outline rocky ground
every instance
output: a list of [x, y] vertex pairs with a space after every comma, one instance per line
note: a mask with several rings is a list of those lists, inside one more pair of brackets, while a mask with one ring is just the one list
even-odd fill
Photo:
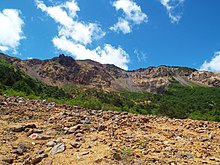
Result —
[[64, 105], [60, 105], [50, 102], [38, 100], [33, 100], [16, 97], [10, 97], [0, 96], [0, 164], [30, 164], [53, 165], [76, 165], [103, 164], [134, 164], [138, 165], [155, 164], [168, 164], [172, 165], [187, 164], [194, 165], [207, 164], [220, 165], [220, 123], [203, 121], [181, 120], [131, 114], [125, 112], [121, 113], [117, 112], [92, 110]]

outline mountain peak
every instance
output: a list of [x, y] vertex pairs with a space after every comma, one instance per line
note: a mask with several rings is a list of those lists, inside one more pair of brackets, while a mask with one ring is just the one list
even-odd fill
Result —
[[55, 57], [50, 60], [55, 61], [62, 65], [67, 67], [71, 67], [77, 65], [76, 61], [70, 56], [67, 56], [63, 54], [60, 54], [59, 57]]

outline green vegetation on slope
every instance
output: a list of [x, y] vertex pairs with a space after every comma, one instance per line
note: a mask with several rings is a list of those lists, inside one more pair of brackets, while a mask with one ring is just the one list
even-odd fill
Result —
[[[29, 97], [33, 98], [48, 99], [52, 100], [58, 103], [62, 103], [72, 105], [77, 105], [92, 109], [98, 109], [120, 111], [124, 111], [141, 114], [149, 114], [163, 116], [167, 116], [173, 118], [187, 118], [203, 120], [220, 121], [220, 88], [210, 88], [193, 85], [192, 87], [188, 86], [183, 86], [178, 83], [171, 84], [163, 95], [158, 95], [145, 92], [131, 92], [124, 90], [116, 92], [112, 92], [94, 89], [83, 89], [74, 85], [70, 86], [67, 86], [63, 89], [46, 85], [38, 81], [31, 78], [1, 59], [0, 60], [0, 94], [15, 95]], [[69, 97], [71, 93], [72, 97]]]
[[167, 116], [171, 118], [178, 118], [182, 119], [186, 118], [215, 121], [220, 121], [220, 88], [210, 88], [198, 86], [191, 87], [187, 86], [183, 86], [177, 83], [173, 83], [173, 84], [169, 86], [166, 92], [162, 95], [158, 95], [145, 92], [130, 92], [125, 90], [118, 92], [107, 92], [99, 90], [93, 89], [87, 89], [83, 91], [77, 91], [77, 88], [75, 86], [75, 97], [69, 101], [69, 104], [73, 104], [78, 105], [89, 108], [98, 109], [124, 111], [141, 114], [149, 114], [163, 116]]
[[59, 87], [54, 87], [46, 85], [38, 81], [33, 79], [11, 65], [4, 60], [0, 58], [0, 94], [14, 95], [27, 96], [31, 96], [37, 98], [52, 98], [59, 99], [70, 98], [69, 94], [65, 93], [64, 90], [57, 88]]
[[158, 110], [158, 114], [166, 115], [167, 116], [177, 118], [188, 118], [205, 120], [220, 121], [220, 88], [210, 87], [211, 88], [205, 87], [201, 87], [197, 86], [192, 87], [188, 87], [180, 85], [180, 84], [175, 83], [171, 85], [170, 85], [168, 89], [164, 94], [159, 100], [158, 102], [159, 106]]
[[154, 105], [153, 104], [149, 104], [150, 99], [154, 99], [154, 98], [153, 94], [147, 93], [138, 93], [125, 91], [115, 92], [109, 92], [101, 90], [93, 89], [86, 89], [84, 90], [74, 87], [73, 86], [74, 90], [74, 96], [72, 99], [64, 101], [60, 103], [65, 103], [73, 105], [80, 105], [80, 106], [92, 109], [115, 110], [113, 111], [125, 111], [133, 113], [146, 114], [150, 114], [152, 109]]

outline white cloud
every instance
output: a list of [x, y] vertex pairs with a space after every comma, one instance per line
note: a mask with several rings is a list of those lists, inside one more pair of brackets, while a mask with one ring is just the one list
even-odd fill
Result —
[[93, 23], [88, 23], [88, 24], [81, 22], [74, 22], [70, 28], [66, 27], [60, 27], [59, 32], [59, 36], [65, 36], [65, 37], [73, 40], [78, 43], [84, 44], [85, 45], [89, 44], [93, 42], [93, 40], [97, 40], [103, 37], [105, 34], [97, 24]]
[[142, 62], [147, 60], [147, 54], [145, 52], [137, 50], [136, 48], [134, 51], [134, 53], [137, 57], [138, 61], [141, 62], [142, 60]]
[[182, 17], [182, 12], [181, 12], [183, 5], [185, 1], [186, 0], [160, 0], [161, 4], [166, 8], [167, 12], [172, 23], [179, 23], [179, 22]]
[[53, 38], [52, 42], [56, 48], [69, 53], [73, 55], [77, 59], [91, 59], [103, 63], [115, 64], [115, 65], [124, 69], [128, 69], [129, 55], [120, 47], [116, 48], [109, 44], [104, 44], [103, 48], [99, 47], [92, 49], [87, 48], [87, 45], [92, 43], [94, 41], [104, 37], [105, 33], [98, 24], [94, 23], [86, 23], [82, 21], [77, 20], [78, 16], [77, 13], [80, 9], [77, 4], [75, 0], [69, 1], [65, 3], [56, 6], [48, 7], [40, 0], [36, 0], [36, 4], [39, 9], [46, 13], [58, 23], [58, 35]]
[[75, 1], [69, 1], [61, 5], [56, 6], [52, 7], [48, 7], [41, 1], [37, 0], [36, 2], [38, 7], [39, 8], [44, 12], [45, 12], [58, 23], [59, 23], [59, 36], [64, 36], [73, 40], [76, 42], [84, 44], [84, 45], [89, 44], [94, 40], [103, 37], [105, 34], [97, 24], [91, 23], [87, 24], [82, 22], [78, 22], [73, 19], [77, 17], [77, 11], [79, 11], [80, 10]]
[[76, 20], [77, 16], [77, 11], [81, 11], [80, 10], [75, 0], [69, 1], [63, 4], [56, 6], [51, 7], [47, 7], [43, 2], [44, 1], [36, 0], [37, 7], [43, 11], [44, 12], [45, 12], [58, 23], [59, 23], [59, 29], [58, 27], [59, 32], [58, 32], [60, 37], [65, 37], [70, 39], [77, 43], [80, 43], [85, 45], [88, 44], [92, 43], [93, 40], [96, 40], [101, 38], [106, 34], [102, 30], [98, 24], [93, 23], [89, 23], [87, 24], [81, 21], [82, 22], [80, 22]]
[[25, 38], [23, 34], [22, 27], [24, 26], [24, 22], [23, 21], [20, 17], [20, 11], [15, 9], [5, 9], [1, 12], [0, 13], [0, 23], [1, 21], [0, 30], [0, 50], [3, 51], [7, 51], [11, 50], [14, 52], [16, 52], [17, 47], [20, 45], [20, 41]]
[[77, 17], [77, 16], [76, 12], [79, 11], [80, 11], [80, 9], [77, 4], [77, 2], [76, 4], [73, 0], [72, 2], [70, 1], [71, 2], [66, 2], [65, 8], [66, 7], [67, 8], [69, 12], [71, 17]]
[[132, 27], [135, 25], [138, 25], [144, 22], [147, 22], [148, 20], [148, 18], [146, 14], [142, 12], [141, 7], [136, 4], [133, 0], [118, 0], [113, 2], [113, 6], [115, 7], [117, 11], [121, 9], [123, 12], [123, 16], [121, 17], [119, 17], [118, 22], [111, 27], [110, 28], [111, 30], [119, 32], [120, 31], [122, 31], [124, 34], [129, 33], [132, 31]]
[[213, 58], [212, 58], [210, 62], [205, 61], [202, 65], [200, 69], [202, 70], [211, 71], [215, 71], [220, 72], [220, 52], [215, 52], [215, 54]]
[[98, 47], [95, 49], [91, 50], [85, 47], [84, 45], [80, 44], [75, 44], [69, 40], [64, 37], [58, 38], [59, 37], [53, 39], [53, 41], [54, 45], [59, 49], [63, 51], [65, 51], [75, 56], [77, 60], [78, 59], [91, 59], [98, 62], [105, 64], [113, 64], [126, 70], [128, 69], [128, 66], [127, 65], [129, 61], [129, 57], [127, 53], [121, 48], [120, 47], [116, 48], [109, 44], [105, 44], [104, 47], [105, 48]]
[[0, 50], [4, 52], [4, 51], [8, 51], [10, 49], [6, 46], [1, 46], [0, 44]]
[[115, 23], [113, 27], [110, 27], [110, 30], [116, 31], [120, 30], [125, 34], [129, 33], [133, 30], [131, 30], [131, 26], [130, 26], [128, 21], [122, 18], [119, 18], [118, 22], [116, 24]]

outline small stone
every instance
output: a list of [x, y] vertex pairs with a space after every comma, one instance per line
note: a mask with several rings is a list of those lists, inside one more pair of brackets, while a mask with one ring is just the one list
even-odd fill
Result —
[[44, 130], [38, 129], [33, 129], [33, 133], [42, 133], [43, 131]]
[[89, 145], [85, 148], [89, 149], [92, 148], [92, 147], [93, 146]]
[[35, 124], [29, 124], [24, 126], [26, 127], [24, 128], [33, 128], [31, 129], [36, 128], [37, 128]]
[[103, 143], [103, 144], [107, 144], [107, 141], [104, 139], [99, 141]]
[[99, 124], [98, 131], [102, 131], [106, 129], [106, 126], [102, 124], [100, 126]]
[[30, 130], [30, 128], [25, 128], [24, 132], [29, 132]]
[[2, 161], [7, 163], [12, 164], [14, 160], [13, 158], [9, 157], [7, 158], [3, 158]]
[[47, 140], [51, 138], [51, 136], [47, 135], [40, 134], [34, 133], [32, 134], [28, 137], [34, 140]]
[[50, 154], [54, 154], [61, 153], [65, 151], [65, 147], [64, 143], [61, 143], [56, 145], [51, 149]]
[[182, 154], [178, 153], [176, 155], [177, 158], [182, 158], [184, 156]]
[[79, 155], [88, 155], [90, 153], [87, 151], [83, 152]]
[[220, 162], [220, 159], [219, 158], [211, 157], [210, 160], [218, 162]]
[[190, 153], [186, 153], [188, 154], [184, 154], [183, 157], [190, 158], [188, 159], [193, 158], [194, 158], [194, 155]]
[[71, 143], [71, 146], [75, 148], [80, 148], [81, 144], [77, 143], [78, 142], [75, 142]]
[[76, 135], [77, 139], [78, 137], [82, 137], [84, 135], [81, 133], [77, 133]]
[[151, 164], [152, 162], [154, 165], [157, 160], [156, 158], [152, 158], [147, 161], [150, 163]]
[[0, 102], [0, 105], [7, 105], [9, 103], [5, 102]]
[[117, 153], [114, 153], [113, 155], [113, 159], [117, 160], [118, 161], [122, 160], [121, 156]]
[[204, 142], [205, 142], [209, 140], [208, 138], [204, 138], [199, 141]]
[[10, 129], [14, 132], [21, 132], [25, 130], [25, 127], [23, 126], [17, 126]]
[[77, 117], [80, 117], [80, 113], [75, 113], [76, 118]]
[[39, 135], [35, 133], [32, 134], [28, 137], [32, 139], [34, 140], [39, 139]]
[[198, 158], [202, 158], [202, 154], [200, 153], [196, 153], [195, 157], [196, 156]]
[[26, 152], [29, 147], [27, 147], [24, 143], [23, 145], [22, 143], [18, 145], [18, 148], [22, 150], [24, 151], [22, 152]]
[[40, 134], [39, 140], [47, 140], [51, 138], [51, 136], [47, 135]]
[[[27, 136], [31, 136], [29, 135], [33, 134], [33, 129], [28, 128], [26, 128], [25, 131]], [[26, 130], [28, 129], [28, 131]]]
[[81, 159], [81, 158], [78, 154], [76, 157], [77, 162], [78, 161], [82, 160]]
[[97, 159], [93, 162], [96, 163], [101, 163], [103, 159], [101, 158]]
[[79, 125], [75, 125], [75, 126], [69, 128], [69, 131], [75, 132], [75, 131], [80, 129], [81, 127], [81, 125], [77, 124]]
[[38, 154], [43, 154], [45, 150], [45, 148], [44, 148], [40, 150], [39, 150]]
[[202, 160], [202, 164], [208, 164], [208, 162], [204, 160]]
[[68, 131], [70, 129], [68, 127], [64, 127], [64, 131]]
[[184, 128], [189, 129], [190, 127], [190, 125], [188, 125]]
[[49, 141], [46, 145], [48, 147], [52, 147], [56, 145], [57, 144], [53, 141]]
[[49, 153], [51, 151], [52, 147], [49, 147], [45, 149], [44, 152], [45, 153]]
[[145, 123], [149, 122], [149, 119], [145, 117], [144, 118], [143, 116], [142, 121]]
[[44, 165], [52, 165], [53, 161], [54, 160], [49, 160], [45, 161]]
[[214, 139], [214, 135], [210, 134], [209, 133], [208, 137], [211, 141], [212, 140]]
[[36, 164], [37, 164], [43, 160], [45, 158], [49, 156], [46, 154], [42, 154], [38, 156], [34, 159], [33, 159], [31, 163], [35, 165]]
[[63, 141], [64, 140], [60, 137], [58, 138], [53, 142], [59, 143], [62, 143]]
[[80, 142], [85, 143], [85, 139], [81, 137], [75, 139], [76, 142]]
[[90, 119], [89, 118], [85, 118], [79, 121], [81, 122], [79, 123], [84, 124], [90, 124]]
[[97, 141], [99, 139], [96, 137], [94, 137], [90, 140], [93, 141]]
[[24, 151], [21, 149], [16, 149], [14, 150], [13, 150], [10, 152], [18, 155], [23, 155]]
[[75, 131], [67, 129], [69, 130], [65, 131], [65, 134], [73, 134]]

